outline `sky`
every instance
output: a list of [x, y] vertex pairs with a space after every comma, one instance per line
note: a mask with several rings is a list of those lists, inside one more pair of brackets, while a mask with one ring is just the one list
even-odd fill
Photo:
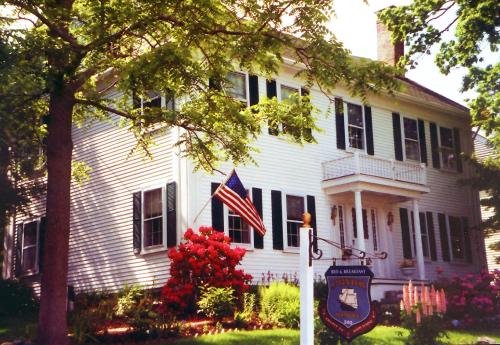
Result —
[[[338, 39], [343, 42], [344, 46], [350, 50], [353, 55], [373, 59], [377, 59], [376, 15], [375, 12], [391, 5], [405, 5], [411, 3], [411, 0], [368, 0], [368, 5], [362, 0], [335, 0], [334, 5], [336, 16], [330, 23], [330, 28]], [[457, 102], [465, 105], [465, 98], [473, 94], [466, 95], [459, 92], [462, 78], [465, 73], [464, 69], [453, 70], [449, 75], [445, 76], [440, 73], [434, 63], [434, 55], [438, 47], [433, 49], [430, 55], [419, 56], [417, 68], [409, 71], [405, 76]], [[449, 21], [449, 17], [443, 16], [445, 26]], [[494, 56], [491, 54], [486, 60], [491, 60]], [[449, 31], [448, 35], [452, 35], [454, 33]]]

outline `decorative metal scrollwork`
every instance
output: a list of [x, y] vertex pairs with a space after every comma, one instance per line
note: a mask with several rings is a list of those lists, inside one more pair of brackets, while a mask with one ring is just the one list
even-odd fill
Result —
[[[309, 264], [311, 265], [313, 260], [325, 260], [332, 261], [335, 266], [336, 261], [361, 260], [362, 264], [370, 265], [373, 260], [384, 260], [388, 258], [388, 253], [384, 251], [383, 252], [371, 253], [366, 252], [354, 247], [347, 246], [343, 246], [339, 243], [330, 240], [315, 236], [311, 233], [309, 237]], [[314, 243], [319, 241], [323, 242], [342, 251], [342, 256], [340, 257], [323, 258], [323, 250], [316, 248], [316, 252], [314, 249]]]

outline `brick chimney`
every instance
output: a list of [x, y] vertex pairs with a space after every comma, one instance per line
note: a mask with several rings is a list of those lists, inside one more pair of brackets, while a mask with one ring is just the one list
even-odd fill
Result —
[[379, 21], [377, 21], [377, 56], [378, 60], [385, 62], [391, 65], [391, 66], [395, 66], [399, 60], [404, 54], [404, 43], [400, 41], [393, 44], [391, 40], [391, 33], [385, 25]]

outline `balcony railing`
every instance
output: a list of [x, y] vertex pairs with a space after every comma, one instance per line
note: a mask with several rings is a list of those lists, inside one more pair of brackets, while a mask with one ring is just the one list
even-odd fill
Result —
[[356, 152], [345, 157], [323, 163], [323, 174], [324, 180], [333, 179], [351, 175], [359, 175], [359, 174], [384, 178], [392, 180], [422, 185], [426, 185], [426, 169], [424, 164], [404, 162], [381, 158]]

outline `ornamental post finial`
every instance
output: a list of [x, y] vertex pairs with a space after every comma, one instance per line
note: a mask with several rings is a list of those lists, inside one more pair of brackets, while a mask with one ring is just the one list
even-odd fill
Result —
[[305, 212], [302, 217], [303, 221], [303, 228], [311, 228], [311, 214], [309, 212]]

